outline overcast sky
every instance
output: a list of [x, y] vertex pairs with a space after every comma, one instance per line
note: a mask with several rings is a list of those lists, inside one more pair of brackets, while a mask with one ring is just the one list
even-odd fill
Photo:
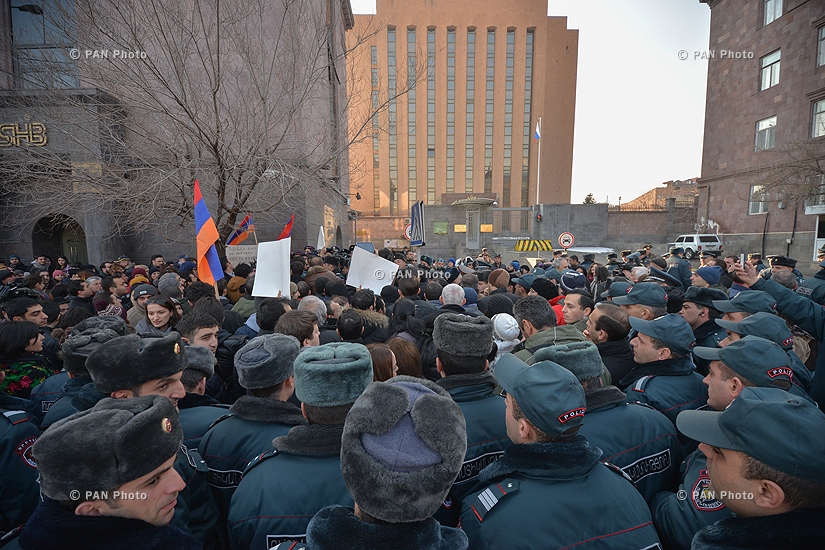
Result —
[[[693, 56], [708, 49], [710, 9], [697, 0], [548, 0], [548, 15], [568, 17], [568, 29], [579, 29], [579, 49], [572, 192], [571, 201], [579, 204], [589, 192], [599, 202], [627, 202], [666, 181], [687, 179], [700, 176], [707, 69], [707, 61]], [[351, 0], [354, 13], [375, 13], [375, 0]], [[686, 61], [679, 58], [681, 49], [688, 53]]]

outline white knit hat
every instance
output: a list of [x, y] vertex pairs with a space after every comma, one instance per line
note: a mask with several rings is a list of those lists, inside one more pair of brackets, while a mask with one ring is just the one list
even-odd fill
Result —
[[493, 316], [492, 319], [494, 327], [494, 335], [496, 339], [503, 340], [513, 340], [518, 338], [520, 330], [516, 319], [512, 316], [506, 313], [500, 313]]

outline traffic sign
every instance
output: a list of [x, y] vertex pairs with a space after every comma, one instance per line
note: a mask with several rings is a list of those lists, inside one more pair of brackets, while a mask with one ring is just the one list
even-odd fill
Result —
[[407, 240], [411, 240], [412, 234], [411, 236], [412, 228], [412, 224], [410, 223], [405, 226], [404, 231], [404, 236]]
[[558, 242], [561, 247], [566, 249], [572, 247], [574, 242], [574, 237], [572, 233], [568, 232], [565, 232], [559, 235]]

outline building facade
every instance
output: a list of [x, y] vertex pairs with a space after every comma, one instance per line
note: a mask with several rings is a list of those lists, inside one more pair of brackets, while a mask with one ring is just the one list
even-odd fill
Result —
[[765, 254], [786, 254], [806, 262], [815, 257], [815, 250], [825, 242], [825, 185], [818, 194], [816, 188], [825, 183], [821, 172], [809, 169], [825, 159], [825, 0], [700, 0], [711, 9], [710, 44], [706, 54], [709, 60], [704, 141], [698, 213], [699, 231], [718, 232], [728, 251], [759, 251]]
[[[505, 3], [484, 0], [470, 4], [454, 0], [377, 0], [375, 15], [356, 15], [354, 31], [348, 38], [365, 37], [350, 53], [350, 86], [358, 102], [350, 105], [352, 209], [358, 213], [357, 240], [382, 241], [389, 226], [400, 233], [414, 201], [423, 201], [425, 205], [450, 205], [462, 199], [485, 199], [499, 208], [525, 209], [500, 217], [504, 225], [493, 230], [527, 232], [530, 214], [527, 208], [535, 204], [570, 203], [578, 44], [578, 31], [568, 29], [565, 17], [547, 17], [547, 0], [521, 0]], [[540, 118], [540, 142], [535, 140]]]

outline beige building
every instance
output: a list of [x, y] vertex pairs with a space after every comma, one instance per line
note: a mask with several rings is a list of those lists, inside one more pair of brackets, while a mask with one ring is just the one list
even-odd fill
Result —
[[[384, 235], [389, 227], [401, 229], [413, 203], [419, 199], [426, 205], [445, 205], [470, 197], [493, 199], [499, 208], [527, 207], [539, 203], [566, 203], [570, 202], [578, 42], [578, 31], [568, 29], [566, 17], [547, 17], [547, 0], [518, 0], [511, 2], [439, 0], [377, 0], [376, 15], [356, 15], [354, 29], [347, 35], [350, 47], [350, 137], [355, 140], [350, 153], [352, 208], [358, 212], [357, 227], [358, 239], [398, 238], [398, 234]], [[541, 118], [541, 145], [533, 140], [539, 118]]]

